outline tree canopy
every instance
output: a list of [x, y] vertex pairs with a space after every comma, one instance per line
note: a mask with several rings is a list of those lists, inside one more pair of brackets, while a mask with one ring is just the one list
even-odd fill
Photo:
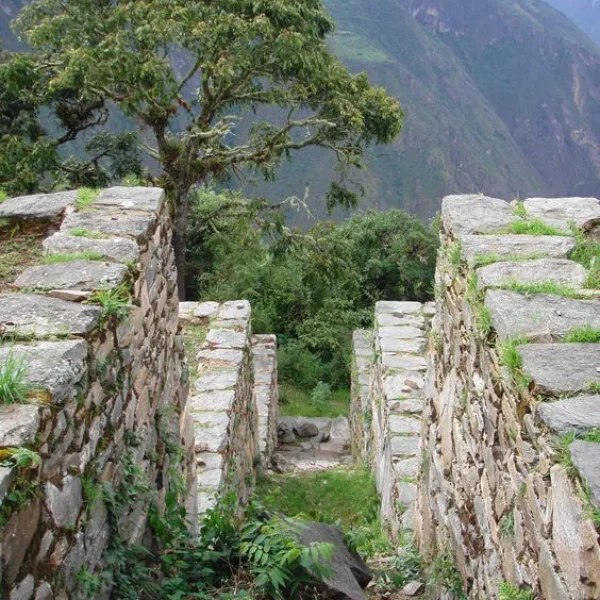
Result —
[[[67, 135], [72, 138], [96, 124], [102, 124], [109, 106], [115, 106], [138, 125], [143, 151], [161, 167], [158, 183], [167, 189], [175, 209], [175, 241], [179, 268], [183, 268], [189, 192], [193, 185], [239, 172], [243, 166], [255, 169], [270, 179], [281, 161], [307, 146], [318, 146], [334, 151], [340, 165], [327, 198], [328, 205], [355, 203], [357, 194], [346, 185], [345, 168], [362, 166], [363, 150], [368, 144], [389, 142], [400, 132], [402, 116], [398, 103], [386, 95], [384, 90], [370, 85], [364, 73], [352, 75], [328, 49], [326, 37], [334, 30], [332, 21], [319, 0], [36, 0], [24, 8], [15, 26], [32, 49], [30, 54], [18, 56], [0, 67], [0, 83], [23, 90], [18, 93], [39, 114], [43, 105], [55, 112], [60, 126], [58, 135], [28, 137], [29, 159], [44, 145], [51, 149]], [[18, 82], [13, 75], [21, 68], [21, 78]], [[89, 163], [71, 164], [71, 169], [88, 165]]]

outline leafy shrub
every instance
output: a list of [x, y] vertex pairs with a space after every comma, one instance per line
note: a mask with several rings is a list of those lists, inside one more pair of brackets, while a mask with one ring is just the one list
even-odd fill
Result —
[[310, 400], [312, 405], [318, 406], [322, 406], [328, 403], [332, 398], [332, 393], [329, 384], [319, 381], [313, 390], [311, 396]]

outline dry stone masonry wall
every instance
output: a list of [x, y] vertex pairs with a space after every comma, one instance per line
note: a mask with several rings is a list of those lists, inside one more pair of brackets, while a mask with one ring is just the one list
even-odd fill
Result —
[[[534, 597], [549, 600], [588, 600], [600, 598], [600, 551], [598, 530], [600, 502], [600, 395], [600, 346], [596, 342], [600, 323], [598, 291], [584, 288], [590, 273], [568, 257], [581, 244], [597, 238], [600, 219], [600, 207], [597, 199], [533, 199], [517, 204], [480, 196], [450, 196], [443, 200], [440, 256], [436, 278], [437, 310], [430, 342], [422, 439], [423, 467], [419, 489], [416, 529], [421, 550], [430, 556], [452, 556], [465, 583], [469, 598], [498, 599], [500, 586], [533, 591]], [[532, 231], [556, 235], [530, 235]]]
[[229, 302], [181, 303], [180, 310], [184, 334], [197, 342], [194, 355], [189, 357], [190, 361], [198, 361], [190, 382], [190, 397], [186, 411], [193, 441], [191, 449], [195, 457], [195, 478], [188, 505], [188, 514], [193, 523], [208, 509], [214, 506], [219, 494], [227, 487], [233, 487], [240, 508], [246, 504], [253, 487], [256, 473], [261, 465], [268, 465], [275, 444], [277, 427], [277, 386], [276, 341], [274, 336], [266, 335], [251, 336], [251, 310], [248, 301]]
[[433, 306], [412, 302], [377, 302], [375, 309], [375, 328], [372, 336], [362, 331], [354, 333], [354, 365], [351, 413], [352, 437], [356, 452], [362, 453], [373, 467], [378, 491], [381, 497], [381, 516], [395, 539], [403, 529], [412, 530], [419, 469], [421, 418], [423, 410], [423, 393], [426, 364], [425, 356], [427, 329]]
[[[77, 193], [71, 192], [12, 199], [0, 204], [0, 216], [16, 238], [33, 230], [45, 237], [43, 247], [47, 256], [60, 255], [68, 262], [51, 262], [26, 268], [0, 297], [0, 369], [5, 379], [19, 370], [28, 390], [15, 404], [0, 404], [0, 511], [0, 541], [2, 597], [18, 600], [76, 599], [82, 572], [92, 575], [102, 567], [102, 555], [115, 536], [129, 544], [147, 541], [150, 498], [160, 513], [164, 508], [164, 498], [173, 478], [188, 479], [191, 464], [181, 452], [183, 427], [182, 415], [187, 393], [183, 371], [183, 346], [178, 330], [178, 300], [169, 214], [163, 191], [155, 188], [113, 188], [104, 191], [87, 208], [76, 208]], [[111, 506], [103, 501], [109, 494], [116, 502]], [[126, 500], [120, 496], [124, 489], [130, 492]]]

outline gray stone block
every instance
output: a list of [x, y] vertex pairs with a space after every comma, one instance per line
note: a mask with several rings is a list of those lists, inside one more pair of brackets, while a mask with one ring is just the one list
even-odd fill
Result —
[[33, 443], [39, 428], [40, 422], [40, 417], [39, 413], [41, 409], [37, 406], [25, 404], [14, 404], [12, 405], [0, 405], [0, 447], [4, 448], [9, 447], [19, 447], [28, 445]]
[[227, 329], [211, 329], [206, 339], [206, 344], [210, 347], [217, 347], [223, 349], [244, 349], [247, 343], [247, 336], [245, 332], [238, 332]]
[[37, 337], [44, 337], [52, 335], [62, 335], [66, 333], [82, 335], [87, 333], [96, 326], [101, 313], [101, 308], [97, 306], [78, 304], [54, 298], [48, 298], [40, 295], [30, 294], [0, 294], [0, 330], [21, 335], [33, 335]]
[[80, 380], [87, 370], [87, 357], [88, 347], [86, 341], [76, 340], [67, 340], [55, 342], [41, 342], [31, 345], [0, 346], [0, 364], [11, 354], [24, 365], [24, 381], [33, 386], [43, 388], [50, 392], [54, 401], [66, 398], [73, 392], [73, 386]]
[[442, 202], [442, 216], [445, 228], [455, 235], [481, 233], [487, 233], [508, 227], [511, 223], [521, 219], [513, 214], [513, 209], [508, 202], [502, 200], [481, 195], [451, 195], [444, 198]]
[[219, 412], [223, 411], [228, 412], [232, 409], [235, 398], [235, 392], [232, 390], [222, 390], [218, 391], [213, 391], [199, 394], [194, 396], [189, 400], [188, 409], [191, 412], [200, 412], [204, 411]]
[[0, 217], [23, 220], [55, 221], [59, 220], [67, 207], [75, 203], [77, 195], [77, 191], [69, 191], [50, 194], [39, 194], [27, 196], [23, 196], [9, 199], [0, 204]]
[[542, 422], [550, 429], [559, 435], [563, 435], [572, 432], [581, 434], [600, 426], [600, 395], [591, 395], [587, 396], [581, 396], [553, 402], [545, 402], [538, 405], [537, 412]]
[[401, 456], [405, 455], [412, 456], [417, 456], [419, 449], [419, 437], [397, 436], [391, 438], [391, 451], [393, 456]]
[[492, 289], [486, 292], [485, 304], [491, 313], [494, 327], [500, 340], [523, 337], [529, 340], [543, 342], [556, 340], [566, 336], [572, 329], [584, 326], [600, 328], [600, 302], [583, 300], [576, 300], [553, 295], [526, 295], [510, 291]]
[[587, 344], [527, 344], [519, 347], [519, 352], [523, 360], [524, 371], [533, 379], [539, 392], [556, 396], [573, 394], [585, 391], [592, 383], [600, 383], [600, 344], [591, 343]]
[[62, 262], [37, 266], [26, 269], [14, 282], [15, 287], [20, 288], [38, 289], [47, 290], [51, 289], [92, 291], [107, 287], [115, 287], [123, 281], [127, 274], [127, 269], [124, 265], [99, 261], [75, 260], [76, 261]]
[[74, 236], [62, 232], [58, 232], [43, 241], [43, 248], [47, 254], [75, 254], [92, 251], [100, 254], [109, 260], [122, 263], [133, 262], [137, 261], [139, 254], [139, 246], [135, 241], [126, 238], [114, 237], [102, 239]]
[[586, 277], [586, 270], [579, 264], [566, 259], [537, 259], [523, 262], [499, 262], [477, 269], [478, 288], [483, 289], [493, 287], [498, 287], [515, 282], [526, 283], [552, 282], [574, 288], [580, 288], [584, 284]]
[[566, 232], [570, 232], [572, 223], [576, 226], [587, 230], [600, 222], [600, 202], [597, 198], [570, 197], [568, 198], [531, 198], [524, 201], [524, 205], [529, 217], [539, 218], [549, 225]]
[[45, 503], [56, 527], [61, 528], [72, 528], [75, 524], [79, 516], [83, 503], [81, 478], [67, 475], [63, 482], [62, 489], [60, 489], [51, 482], [47, 482], [45, 486]]
[[589, 442], [580, 440], [575, 440], [570, 447], [571, 459], [579, 474], [589, 488], [591, 501], [595, 507], [600, 508], [600, 443]]
[[500, 259], [508, 259], [516, 257], [532, 257], [565, 258], [575, 246], [575, 241], [573, 237], [522, 235], [466, 235], [461, 238], [463, 258], [469, 266], [473, 266], [478, 256], [489, 255], [496, 256]]
[[418, 302], [404, 301], [378, 301], [375, 305], [375, 311], [376, 315], [382, 314], [407, 315], [417, 315], [421, 313], [422, 308], [422, 304]]
[[160, 212], [165, 199], [165, 193], [163, 189], [152, 187], [132, 187], [116, 186], [102, 191], [94, 203], [93, 207], [114, 207], [123, 210], [152, 211], [156, 213]]
[[74, 212], [66, 216], [62, 224], [61, 231], [68, 233], [70, 229], [81, 228], [93, 232], [120, 237], [131, 238], [141, 243], [147, 239], [155, 222], [155, 218], [151, 213], [135, 214], [125, 211], [103, 212]]

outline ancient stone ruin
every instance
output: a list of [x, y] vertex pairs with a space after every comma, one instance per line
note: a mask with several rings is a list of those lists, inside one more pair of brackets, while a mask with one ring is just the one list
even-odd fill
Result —
[[[163, 512], [168, 488], [176, 478], [187, 490], [186, 511], [190, 530], [197, 530], [199, 519], [226, 486], [235, 488], [241, 510], [249, 498], [258, 472], [300, 460], [278, 445], [277, 433], [301, 437], [305, 460], [336, 464], [350, 442], [353, 457], [372, 465], [381, 499], [381, 514], [393, 538], [413, 532], [424, 557], [445, 556], [456, 564], [470, 599], [497, 598], [500, 581], [531, 590], [546, 600], [600, 599], [600, 549], [596, 516], [600, 508], [600, 347], [593, 337], [600, 329], [600, 304], [585, 267], [571, 259], [581, 244], [597, 235], [600, 213], [597, 199], [533, 199], [517, 204], [480, 196], [450, 196], [443, 201], [435, 303], [380, 302], [375, 306], [373, 330], [354, 334], [352, 398], [349, 432], [344, 422], [314, 424], [278, 418], [276, 337], [252, 334], [250, 305], [246, 300], [179, 304], [168, 207], [162, 189], [109, 188], [84, 206], [74, 191], [13, 199], [0, 204], [0, 216], [15, 238], [28, 235], [40, 252], [10, 281], [0, 281], [0, 370], [21, 369], [26, 385], [15, 403], [0, 405], [0, 558], [3, 597], [13, 600], [75, 599], [81, 572], [96, 573], [115, 531], [127, 542], [150, 543], [149, 496]], [[130, 484], [133, 493], [115, 512], [106, 504], [111, 492]], [[150, 493], [138, 495], [133, 484], [143, 475]]]

